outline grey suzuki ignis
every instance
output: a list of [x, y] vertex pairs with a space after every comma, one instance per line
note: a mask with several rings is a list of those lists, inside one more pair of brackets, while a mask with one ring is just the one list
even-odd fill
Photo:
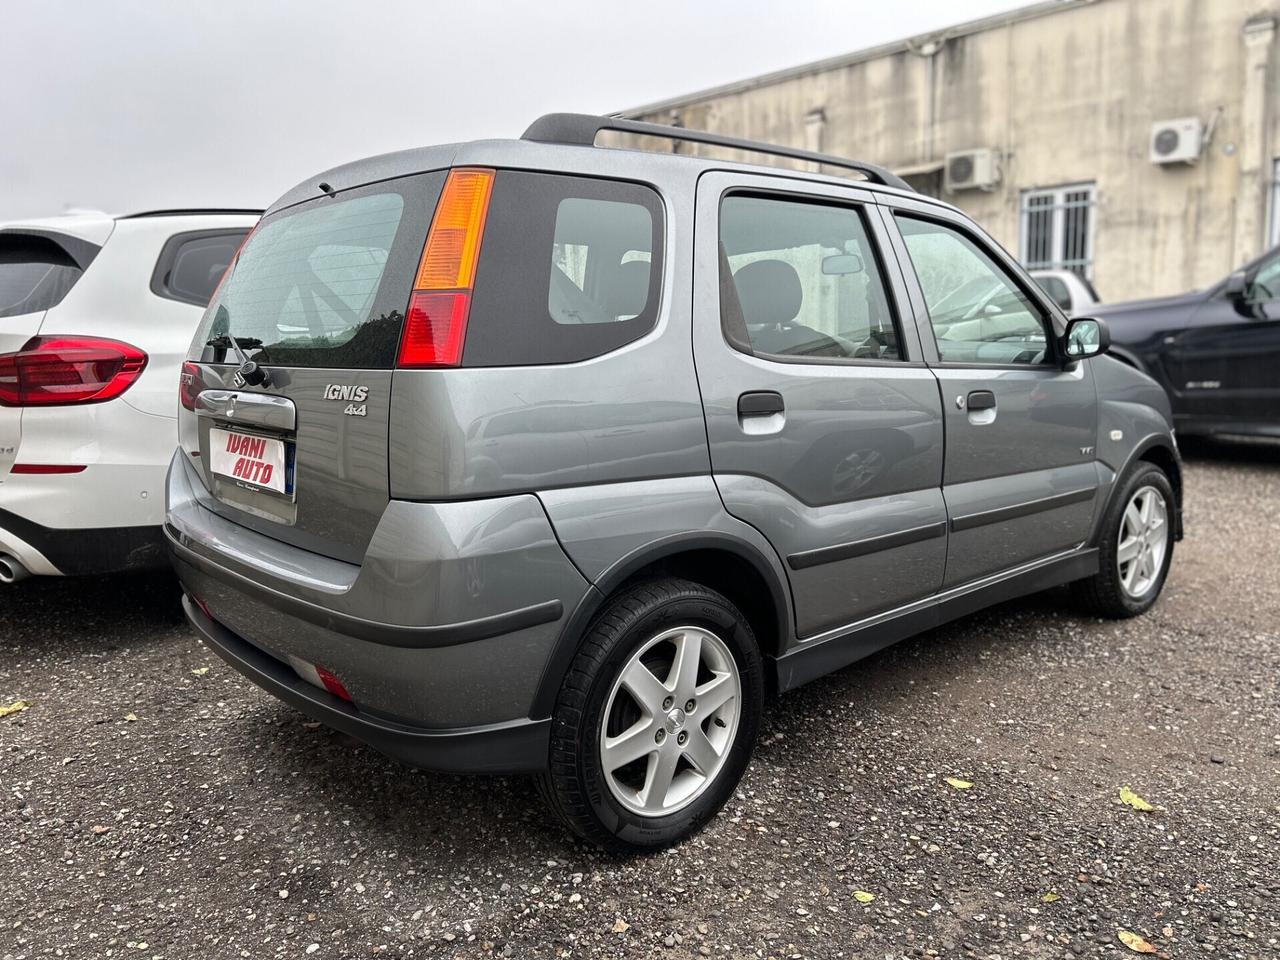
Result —
[[[538, 774], [547, 803], [572, 831], [610, 850], [663, 847], [696, 830], [729, 799], [749, 760], [765, 700], [900, 640], [1004, 599], [1067, 583], [1097, 615], [1133, 617], [1157, 601], [1181, 530], [1180, 464], [1165, 393], [1148, 377], [1107, 356], [1108, 329], [1096, 318], [1067, 319], [1016, 263], [966, 216], [871, 164], [628, 120], [560, 114], [538, 119], [521, 138], [414, 149], [338, 167], [296, 186], [266, 212], [222, 280], [182, 369], [180, 443], [169, 474], [167, 535], [192, 624], [211, 648], [257, 684], [307, 714], [409, 764], [443, 771]], [[788, 168], [624, 148], [638, 134], [785, 159]]]

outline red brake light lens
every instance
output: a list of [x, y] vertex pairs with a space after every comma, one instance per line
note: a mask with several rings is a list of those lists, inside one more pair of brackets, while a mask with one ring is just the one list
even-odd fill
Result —
[[113, 399], [124, 393], [139, 378], [148, 361], [146, 352], [121, 341], [92, 337], [55, 336], [31, 338], [19, 352], [0, 355], [0, 406], [46, 406], [97, 403]]
[[196, 399], [204, 388], [202, 372], [199, 366], [191, 361], [183, 363], [180, 375], [179, 393], [182, 407], [193, 412], [196, 408]]
[[410, 300], [398, 363], [400, 367], [418, 368], [441, 366], [455, 366], [460, 362], [465, 333], [470, 297], [469, 292], [462, 291], [443, 293], [415, 291]]

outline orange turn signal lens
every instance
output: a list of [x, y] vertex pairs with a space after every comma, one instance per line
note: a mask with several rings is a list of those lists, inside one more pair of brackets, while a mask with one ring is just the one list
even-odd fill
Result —
[[459, 168], [450, 171], [435, 211], [414, 286], [414, 290], [446, 290], [471, 288], [473, 282], [495, 171], [488, 169]]

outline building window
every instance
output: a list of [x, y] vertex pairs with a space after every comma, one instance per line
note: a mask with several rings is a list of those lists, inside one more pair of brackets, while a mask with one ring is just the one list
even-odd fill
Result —
[[1027, 269], [1068, 269], [1087, 279], [1092, 277], [1093, 236], [1093, 210], [1095, 205], [1096, 185], [1092, 183], [1079, 183], [1065, 186], [1024, 191], [1021, 196], [1021, 258]]
[[1280, 244], [1280, 157], [1273, 161], [1271, 188], [1269, 235], [1269, 246]]

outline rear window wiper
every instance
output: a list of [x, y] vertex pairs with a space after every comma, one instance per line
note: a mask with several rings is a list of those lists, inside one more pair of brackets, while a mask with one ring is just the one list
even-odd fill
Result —
[[233, 384], [238, 387], [249, 385], [270, 386], [270, 378], [266, 369], [262, 367], [245, 353], [245, 348], [260, 349], [264, 346], [260, 339], [248, 337], [233, 337], [227, 333], [206, 341], [206, 346], [224, 350], [231, 349], [241, 364], [233, 376]]

